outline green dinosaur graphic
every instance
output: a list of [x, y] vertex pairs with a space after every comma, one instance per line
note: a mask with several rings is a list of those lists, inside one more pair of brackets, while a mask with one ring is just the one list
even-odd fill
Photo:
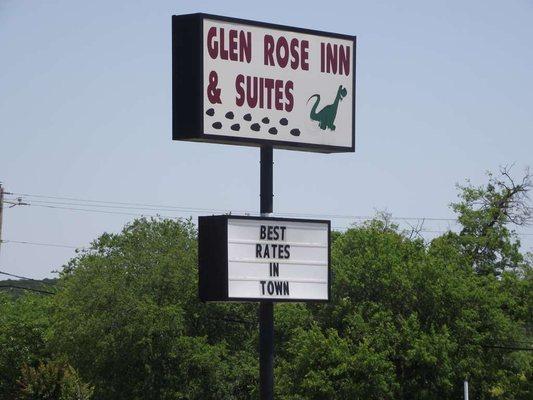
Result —
[[333, 103], [325, 106], [318, 112], [316, 112], [318, 105], [320, 101], [320, 94], [315, 94], [310, 97], [307, 102], [308, 104], [311, 99], [315, 97], [316, 100], [311, 110], [310, 115], [311, 120], [319, 122], [319, 126], [323, 131], [327, 128], [333, 131], [336, 129], [334, 122], [336, 118], [338, 106], [340, 101], [347, 95], [347, 90], [341, 84], [338, 89], [337, 94]]

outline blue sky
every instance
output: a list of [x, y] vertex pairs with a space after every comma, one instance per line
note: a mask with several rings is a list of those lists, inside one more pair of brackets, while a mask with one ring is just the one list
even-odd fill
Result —
[[[214, 209], [259, 212], [259, 149], [253, 148], [171, 141], [171, 14], [204, 12], [349, 34], [358, 36], [356, 153], [326, 155], [275, 150], [274, 212], [308, 214], [318, 217], [329, 215], [371, 216], [383, 209], [398, 217], [429, 217], [454, 218], [448, 206], [456, 197], [455, 184], [469, 178], [475, 183], [484, 183], [484, 172], [513, 162], [516, 175], [533, 162], [533, 45], [533, 2], [526, 0], [494, 1], [267, 1], [13, 1], [0, 1], [0, 178], [9, 192], [130, 203], [159, 204], [210, 210], [206, 212], [159, 211], [163, 215], [182, 216], [212, 213]], [[104, 231], [116, 232], [134, 216], [115, 212], [156, 214], [152, 211], [79, 205], [84, 202], [23, 196], [31, 205], [5, 209], [3, 239], [83, 247]], [[75, 254], [72, 248], [10, 243], [1, 245], [0, 270], [38, 278], [49, 276]], [[443, 230], [454, 226], [453, 222], [425, 220], [424, 230]], [[333, 218], [333, 226], [345, 227], [358, 220], [354, 218]], [[533, 250], [533, 235], [521, 236], [525, 250]], [[42, 207], [46, 206], [112, 211], [105, 213]], [[533, 234], [533, 226], [520, 229]], [[434, 233], [423, 233], [428, 240]]]

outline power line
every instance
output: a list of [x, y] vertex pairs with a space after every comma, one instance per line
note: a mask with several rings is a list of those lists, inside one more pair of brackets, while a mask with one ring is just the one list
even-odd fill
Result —
[[54, 283], [45, 281], [46, 280], [40, 280], [27, 277], [14, 274], [3, 271], [0, 271], [0, 274], [4, 275], [21, 279], [26, 280], [42, 283], [48, 284], [51, 285], [55, 285]]
[[[149, 214], [120, 212], [85, 208], [81, 209], [77, 207], [95, 207], [113, 209], [137, 210], [156, 211], [173, 211], [181, 213], [201, 213], [205, 212], [222, 213], [232, 213], [253, 214], [255, 211], [247, 210], [235, 210], [208, 208], [201, 208], [186, 206], [174, 206], [157, 204], [121, 202], [101, 200], [84, 199], [71, 197], [49, 196], [33, 194], [13, 193], [13, 195], [73, 201], [77, 201], [78, 203], [51, 201], [33, 200], [32, 205], [42, 207], [71, 210], [76, 211], [99, 212], [108, 214], [127, 215], [166, 216], [159, 214]], [[366, 221], [376, 217], [371, 216], [342, 214], [322, 214], [308, 213], [286, 212], [280, 212], [275, 215], [282, 216], [328, 218], [361, 220]], [[400, 221], [437, 221], [458, 223], [457, 218], [425, 217], [397, 217], [391, 216], [390, 219]], [[533, 236], [533, 233], [516, 233], [525, 236]], [[447, 231], [436, 231], [433, 233], [443, 233]]]
[[[63, 210], [76, 211], [117, 215], [124, 215], [142, 217], [182, 218], [183, 216], [170, 215], [164, 214], [154, 214], [134, 213], [114, 211], [89, 209], [90, 208], [83, 208], [60, 206], [37, 204], [30, 204], [31, 206], [38, 207]], [[298, 216], [303, 217], [307, 216], [311, 217], [334, 218], [337, 216], [324, 214], [312, 214], [290, 213], [276, 213], [277, 216]], [[427, 233], [437, 233], [441, 234], [451, 232], [451, 230], [418, 230], [418, 232]], [[370, 220], [374, 217], [366, 216], [352, 216], [352, 218], [366, 221]], [[533, 236], [533, 233], [525, 232], [516, 232], [516, 235], [521, 236]], [[334, 229], [345, 230], [352, 228], [351, 226], [342, 226], [338, 227], [334, 227]], [[228, 210], [208, 210], [211, 212], [220, 212], [229, 213]], [[203, 212], [199, 210], [193, 211], [192, 209], [187, 212], [195, 213], [197, 214]], [[243, 212], [243, 214], [252, 214], [247, 212]], [[402, 218], [390, 218], [393, 219], [398, 219], [402, 220]], [[424, 220], [424, 218], [420, 218], [420, 220]]]
[[47, 204], [67, 206], [97, 207], [104, 208], [134, 210], [162, 211], [175, 211], [186, 212], [197, 211], [204, 212], [215, 211], [220, 212], [224, 210], [204, 209], [185, 207], [178, 207], [162, 206], [158, 208], [154, 206], [138, 206], [130, 205], [132, 206], [118, 205], [96, 204], [79, 203], [50, 201], [32, 200], [32, 204]]
[[[112, 205], [127, 206], [123, 207], [107, 206], [109, 208], [144, 209], [138, 207], [147, 207], [154, 211], [160, 210], [164, 211], [211, 212], [228, 212], [229, 210], [209, 208], [203, 208], [184, 206], [173, 206], [157, 204], [139, 203], [122, 202], [102, 200], [97, 200], [57, 196], [50, 196], [37, 194], [21, 193], [12, 193], [13, 195], [31, 197], [82, 202], [87, 203], [96, 203]], [[281, 216], [298, 216], [321, 217], [344, 219], [350, 219], [367, 220], [375, 217], [367, 216], [343, 214], [322, 214], [308, 213], [286, 212], [275, 213]], [[424, 220], [431, 221], [438, 221], [457, 222], [457, 219], [453, 218], [429, 217], [393, 217], [392, 215], [391, 220], [416, 221]], [[78, 204], [57, 202], [35, 201], [39, 203], [64, 205], [81, 206], [96, 206], [96, 204]], [[254, 213], [254, 211], [248, 210], [231, 210], [237, 213]]]
[[172, 216], [165, 215], [159, 214], [148, 214], [132, 213], [112, 211], [100, 210], [89, 209], [85, 208], [65, 207], [60, 206], [44, 205], [34, 204], [30, 206], [37, 207], [65, 210], [90, 212], [108, 214], [120, 215], [137, 216], [143, 216], [162, 217], [175, 218]]
[[71, 246], [73, 245], [59, 244], [48, 243], [38, 242], [25, 241], [9, 240], [2, 240], [1, 243], [3, 243], [10, 244], [8, 243], [21, 244], [34, 245], [52, 247], [64, 248], [79, 249], [83, 249], [83, 247]]
[[[108, 204], [107, 208], [120, 208], [141, 209], [145, 209], [144, 206], [154, 210], [177, 211], [190, 211], [213, 212], [222, 212], [227, 211], [221, 209], [203, 208], [182, 206], [178, 206], [155, 204], [139, 203], [123, 202], [99, 200], [84, 199], [69, 197], [50, 196], [18, 193], [12, 193], [15, 194], [30, 197], [46, 198], [51, 199], [73, 201], [85, 203], [93, 203]], [[54, 202], [36, 201], [43, 203], [71, 205], [85, 206], [98, 206], [96, 204], [78, 204]], [[126, 206], [128, 207], [115, 207], [111, 205]], [[248, 212], [240, 210], [235, 212]], [[102, 207], [99, 204], [98, 207]]]
[[25, 287], [14, 285], [9, 284], [11, 285], [0, 285], [0, 289], [10, 289], [8, 288], [15, 289], [24, 290], [41, 293], [44, 294], [55, 295], [56, 293], [43, 290]]
[[[123, 215], [139, 217], [152, 217], [175, 218], [181, 218], [183, 217], [161, 214], [153, 214], [131, 213], [111, 211], [82, 208], [67, 207], [33, 204], [34, 207], [39, 207], [62, 210], [77, 211], [118, 215]], [[443, 234], [449, 232], [454, 232], [451, 230], [430, 230], [423, 229], [417, 231], [421, 233], [432, 233]], [[59, 245], [27, 242], [23, 244], [33, 244], [38, 245], [59, 247], [72, 248], [79, 248], [71, 245]], [[333, 230], [345, 231], [349, 229], [355, 228], [355, 226], [333, 226]], [[533, 233], [523, 232], [517, 232], [516, 236], [533, 236]], [[17, 241], [9, 241], [1, 241], [4, 243], [11, 242], [15, 243]], [[368, 220], [371, 220], [371, 217], [364, 217]], [[16, 243], [23, 243], [22, 240]], [[284, 214], [276, 214], [280, 216]]]
[[[415, 232], [428, 233], [433, 233], [442, 234], [450, 232], [454, 232], [451, 230], [434, 230], [426, 229], [418, 230], [414, 229]], [[332, 227], [332, 229], [341, 231], [341, 230], [345, 231], [349, 229], [355, 228], [355, 226], [334, 226], [336, 227]], [[516, 235], [521, 236], [533, 236], [533, 233], [523, 233], [517, 232]]]
[[[0, 242], [4, 244], [8, 244], [12, 243], [14, 244], [31, 245], [42, 246], [46, 247], [63, 248], [81, 250], [88, 248], [84, 246], [76, 246], [65, 244], [48, 243], [38, 242], [24, 241], [8, 240], [4, 240]], [[434, 233], [443, 234], [451, 231], [427, 230], [421, 230], [420, 233]], [[333, 231], [345, 231], [353, 227], [332, 227]]]
[[[77, 211], [81, 211], [110, 214], [137, 216], [146, 216], [175, 218], [175, 216], [160, 214], [154, 214], [134, 213], [94, 209], [90, 208], [77, 208], [80, 207], [94, 207], [115, 208], [139, 210], [160, 211], [179, 211], [169, 208], [165, 210], [157, 209], [134, 207], [94, 205], [90, 205], [71, 203], [34, 201], [30, 206]], [[279, 216], [297, 216], [339, 218], [350, 218], [360, 220], [371, 220], [375, 217], [367, 216], [346, 215], [326, 214], [287, 213], [275, 213]], [[406, 221], [410, 220], [425, 221], [458, 221], [451, 219], [425, 217], [391, 217], [392, 220], [402, 220]], [[205, 209], [183, 208], [178, 212], [183, 213], [217, 212], [230, 213], [230, 210], [218, 209]], [[445, 230], [420, 230], [420, 232], [445, 233]], [[247, 214], [251, 214], [251, 211], [237, 211], [233, 210], [232, 212]], [[533, 235], [533, 233], [516, 233], [525, 236]], [[339, 229], [347, 229], [351, 227], [344, 226]], [[79, 206], [77, 207], [69, 207], [71, 206]]]
[[[14, 196], [14, 195], [56, 200], [67, 200], [61, 201], [33, 200], [31, 205], [38, 207], [53, 209], [119, 215], [173, 218], [180, 218], [180, 216], [160, 214], [161, 213], [152, 214], [115, 211], [114, 209], [176, 212], [180, 214], [189, 213], [197, 214], [206, 212], [221, 213], [253, 214], [253, 211], [241, 210], [229, 210], [209, 208], [200, 208], [181, 206], [173, 206], [157, 204], [121, 202], [113, 201], [85, 199], [73, 197], [51, 196], [37, 194], [21, 193], [9, 193]], [[364, 221], [376, 218], [371, 216], [352, 215], [340, 214], [318, 214], [308, 213], [283, 212], [275, 214], [280, 216], [297, 217], [350, 219]], [[457, 219], [451, 218], [429, 217], [392, 217], [391, 215], [390, 219], [400, 221], [443, 221], [457, 223]], [[419, 232], [426, 233], [436, 233], [443, 234], [451, 230], [419, 230]], [[533, 236], [533, 233], [525, 232], [517, 232], [517, 236]], [[335, 229], [348, 229], [351, 227], [339, 227]], [[106, 208], [109, 210], [99, 209], [94, 209], [94, 207]], [[75, 201], [78, 203], [71, 203]]]

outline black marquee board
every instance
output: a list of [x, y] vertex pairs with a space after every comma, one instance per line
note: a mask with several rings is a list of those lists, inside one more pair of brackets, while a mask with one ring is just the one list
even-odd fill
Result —
[[[185, 15], [172, 16], [173, 140], [182, 140], [252, 146], [268, 145], [275, 148], [326, 153], [355, 152], [356, 37], [346, 35], [247, 20], [198, 13]], [[209, 23], [222, 29], [238, 31], [233, 38], [241, 39], [240, 32], [250, 33], [251, 55], [245, 62], [226, 59], [221, 60], [223, 50], [228, 55], [222, 44], [224, 31], [220, 29], [217, 58], [210, 59], [206, 40]], [[268, 36], [277, 38], [287, 36], [288, 44], [300, 40], [300, 54], [287, 58], [292, 62], [298, 59], [301, 71], [284, 66], [268, 64], [265, 57], [267, 44], [257, 45], [262, 37]], [[250, 87], [255, 87], [256, 96], [263, 84], [270, 92], [263, 96], [270, 106], [261, 108], [249, 102]], [[220, 80], [221, 90], [218, 95], [219, 103], [209, 103], [210, 80], [212, 71]], [[217, 110], [218, 106], [220, 110], [213, 120], [206, 116], [208, 110]], [[229, 108], [235, 116], [233, 122], [224, 118], [224, 114]], [[230, 47], [229, 54], [242, 54], [245, 50]], [[334, 106], [334, 112], [324, 111], [327, 105]], [[283, 92], [278, 84], [278, 80], [285, 85]], [[237, 104], [240, 95], [245, 106]], [[251, 82], [259, 86], [247, 86], [249, 77]], [[272, 105], [270, 96], [272, 92], [275, 98]], [[316, 120], [310, 117], [314, 110]], [[270, 54], [279, 55], [277, 49]], [[345, 64], [342, 71], [341, 56]], [[303, 46], [306, 41], [308, 54]]]
[[[299, 302], [313, 301], [318, 302], [326, 302], [330, 300], [331, 281], [330, 258], [330, 238], [331, 226], [329, 220], [297, 219], [287, 218], [221, 215], [217, 216], [201, 216], [198, 220], [199, 291], [200, 301], [206, 301]], [[259, 233], [256, 226], [287, 226], [287, 237], [293, 245], [293, 249], [299, 245], [294, 243], [296, 234], [291, 236], [292, 232], [304, 230], [314, 231], [314, 240], [318, 237], [322, 238], [321, 246], [315, 244], [316, 250], [321, 252], [322, 265], [309, 262], [310, 265], [283, 265], [283, 259], [278, 267], [283, 273], [278, 273], [279, 279], [292, 279], [287, 277], [295, 272], [299, 273], [298, 279], [302, 279], [302, 272], [316, 276], [321, 273], [325, 282], [319, 283], [307, 283], [297, 282], [301, 288], [300, 293], [311, 291], [311, 295], [298, 297], [281, 295], [275, 297], [269, 296], [265, 289], [265, 295], [260, 294], [259, 280], [264, 278], [247, 278], [257, 289], [257, 295], [248, 296], [244, 295], [234, 296], [230, 295], [230, 285], [231, 257], [228, 253], [232, 241], [229, 237], [229, 231], [228, 226], [233, 223], [240, 233], [245, 235], [243, 228], [249, 228], [255, 233]], [[261, 268], [268, 274], [268, 263], [274, 259], [265, 259], [261, 260], [250, 260], [242, 262], [255, 262], [256, 266], [246, 267], [247, 275], [253, 275], [253, 268], [257, 270]], [[239, 246], [256, 245], [250, 241], [241, 238], [234, 241]], [[321, 295], [317, 297], [312, 285], [321, 286]], [[309, 247], [300, 251], [305, 253], [308, 260]], [[312, 243], [305, 242], [303, 246], [313, 246]], [[299, 271], [287, 270], [298, 267]], [[234, 233], [231, 238], [235, 239]]]

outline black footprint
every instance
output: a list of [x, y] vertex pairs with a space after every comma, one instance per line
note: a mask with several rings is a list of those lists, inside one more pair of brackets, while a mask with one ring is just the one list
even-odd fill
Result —
[[244, 118], [245, 121], [251, 121], [252, 119], [252, 117], [250, 113], [246, 113], [248, 114], [245, 114], [243, 118]]
[[257, 123], [255, 123], [251, 125], [251, 129], [254, 131], [259, 131], [260, 129], [260, 125]]
[[231, 112], [227, 112], [225, 115], [226, 118], [229, 119], [233, 119], [234, 117], [234, 116], [233, 112], [229, 111]]
[[262, 121], [264, 124], [268, 124], [270, 122], [268, 117], [266, 117], [262, 119]]
[[233, 124], [231, 127], [232, 130], [235, 131], [239, 131], [240, 129], [240, 125], [238, 124]]
[[288, 120], [285, 118], [281, 118], [279, 122], [281, 125], [286, 126], [288, 124]]
[[222, 123], [220, 122], [216, 122], [212, 124], [213, 128], [217, 129], [221, 129], [222, 127]]
[[295, 128], [296, 129], [292, 129], [290, 132], [291, 135], [295, 136], [299, 136], [300, 134], [300, 130]]
[[211, 108], [207, 110], [206, 113], [207, 115], [212, 116], [216, 113], [215, 112], [213, 108]]
[[275, 127], [271, 127], [273, 128], [270, 128], [268, 132], [271, 134], [276, 135], [278, 132], [276, 128]]

